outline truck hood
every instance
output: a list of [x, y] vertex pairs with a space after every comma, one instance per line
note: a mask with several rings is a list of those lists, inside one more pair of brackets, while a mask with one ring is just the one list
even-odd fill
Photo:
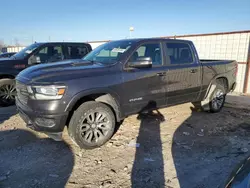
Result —
[[50, 83], [59, 83], [64, 81], [65, 80], [70, 80], [75, 79], [92, 76], [99, 75], [103, 73], [104, 69], [108, 68], [111, 66], [107, 66], [100, 63], [80, 60], [76, 60], [66, 60], [64, 61], [45, 64], [43, 64], [32, 66], [20, 72], [17, 76], [17, 80], [19, 80], [23, 82], [28, 84], [33, 83], [41, 83], [39, 84], [45, 83], [43, 84]]
[[0, 63], [1, 61], [10, 60], [10, 58], [5, 57], [7, 58], [0, 58]]

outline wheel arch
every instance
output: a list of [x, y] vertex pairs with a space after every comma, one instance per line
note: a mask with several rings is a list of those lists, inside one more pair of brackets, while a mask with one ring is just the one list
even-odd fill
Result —
[[5, 78], [10, 79], [15, 79], [15, 76], [10, 74], [1, 74], [0, 72], [0, 80], [3, 79], [7, 79]]
[[81, 104], [87, 101], [94, 101], [101, 102], [109, 106], [114, 113], [117, 122], [118, 122], [122, 120], [122, 113], [119, 101], [119, 96], [115, 93], [108, 89], [94, 89], [96, 90], [92, 90], [80, 92], [73, 97], [67, 106], [65, 110], [69, 112], [69, 116], [67, 121], [67, 125], [74, 112]]
[[216, 83], [222, 83], [226, 88], [225, 87], [227, 93], [229, 90], [229, 83], [228, 79], [225, 75], [221, 75], [219, 76], [218, 76], [212, 79], [209, 85], [209, 87], [208, 87], [205, 95], [204, 98], [205, 100], [208, 96], [209, 98], [209, 93], [211, 93], [210, 91]]
[[223, 76], [216, 78], [216, 82], [219, 83], [223, 84], [225, 87], [226, 92], [228, 92], [229, 88], [229, 82], [227, 77]]

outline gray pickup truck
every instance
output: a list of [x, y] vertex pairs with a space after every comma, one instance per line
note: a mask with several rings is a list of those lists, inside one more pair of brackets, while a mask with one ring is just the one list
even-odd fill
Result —
[[192, 41], [168, 39], [130, 39], [108, 42], [98, 47], [81, 59], [77, 61], [68, 60], [55, 63], [51, 63], [36, 65], [26, 69], [19, 73], [16, 79], [17, 92], [16, 103], [21, 116], [30, 128], [47, 134], [56, 140], [60, 140], [64, 126], [68, 127], [69, 134], [74, 141], [82, 148], [94, 148], [102, 145], [111, 138], [114, 133], [116, 123], [130, 115], [150, 110], [188, 102], [192, 102], [195, 106], [200, 107], [207, 111], [214, 112], [219, 112], [222, 108], [225, 101], [226, 94], [234, 89], [236, 85], [237, 62], [233, 60], [200, 60]]

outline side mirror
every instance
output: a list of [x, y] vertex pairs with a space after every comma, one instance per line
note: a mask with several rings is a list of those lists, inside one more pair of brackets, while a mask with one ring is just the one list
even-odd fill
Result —
[[40, 64], [41, 62], [41, 60], [39, 56], [31, 56], [29, 63], [29, 64], [33, 65], [31, 64]]
[[140, 57], [138, 58], [134, 61], [130, 62], [130, 65], [129, 66], [133, 68], [151, 68], [152, 66], [152, 61], [151, 57]]

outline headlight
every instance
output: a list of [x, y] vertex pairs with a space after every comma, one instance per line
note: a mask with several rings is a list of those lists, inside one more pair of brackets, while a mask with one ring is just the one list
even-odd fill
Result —
[[53, 85], [49, 86], [27, 86], [27, 89], [29, 93], [33, 95], [35, 99], [42, 100], [46, 100], [61, 99], [63, 96], [65, 92], [66, 88], [65, 86], [60, 86]]

